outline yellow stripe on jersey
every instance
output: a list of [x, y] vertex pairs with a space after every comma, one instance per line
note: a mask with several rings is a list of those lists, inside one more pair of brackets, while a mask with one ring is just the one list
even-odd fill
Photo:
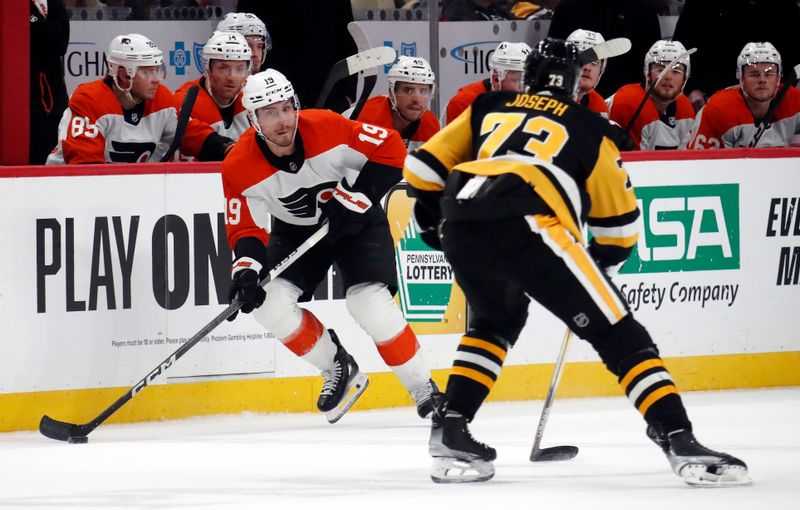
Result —
[[486, 387], [490, 392], [495, 383], [496, 382], [486, 375], [476, 370], [470, 368], [458, 366], [453, 366], [451, 372], [454, 375], [458, 375], [472, 380]]
[[517, 175], [534, 187], [535, 191], [553, 211], [563, 226], [577, 239], [583, 244], [584, 239], [580, 228], [575, 221], [568, 205], [569, 198], [564, 196], [549, 178], [538, 166], [515, 161], [491, 159], [467, 162], [459, 165], [454, 169], [463, 172], [478, 175], [495, 176], [509, 173]]
[[[468, 107], [461, 115], [432, 137], [421, 147], [432, 156], [449, 172], [458, 164], [472, 159], [472, 133], [471, 124], [472, 108]], [[403, 170], [404, 178], [414, 187], [421, 190], [439, 190], [443, 187], [435, 181], [428, 172], [437, 173], [412, 153], [411, 153]], [[427, 168], [421, 170], [420, 165]]]
[[440, 191], [444, 189], [444, 183], [435, 171], [412, 154], [410, 154], [406, 159], [405, 165], [403, 171], [403, 175], [405, 179], [413, 188], [424, 191]]
[[461, 345], [478, 348], [487, 351], [500, 359], [502, 364], [505, 360], [507, 351], [496, 345], [482, 339], [465, 336], [460, 341]]

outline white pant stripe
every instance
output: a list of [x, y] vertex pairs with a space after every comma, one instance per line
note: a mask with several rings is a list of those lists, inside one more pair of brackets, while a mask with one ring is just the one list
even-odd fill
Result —
[[455, 360], [458, 360], [475, 364], [493, 372], [495, 376], [499, 376], [501, 370], [501, 366], [485, 357], [469, 352], [457, 351], [456, 354]]
[[664, 370], [652, 374], [644, 378], [637, 383], [631, 391], [628, 398], [634, 405], [640, 396], [649, 388], [658, 382], [667, 380], [674, 383], [674, 382], [669, 373]]

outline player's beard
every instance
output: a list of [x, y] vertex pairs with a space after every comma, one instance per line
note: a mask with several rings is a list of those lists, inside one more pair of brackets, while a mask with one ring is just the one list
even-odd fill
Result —
[[676, 100], [677, 96], [681, 94], [681, 89], [677, 87], [673, 87], [672, 89], [666, 91], [662, 89], [660, 85], [652, 91], [653, 96], [658, 99], [665, 102], [670, 102]]

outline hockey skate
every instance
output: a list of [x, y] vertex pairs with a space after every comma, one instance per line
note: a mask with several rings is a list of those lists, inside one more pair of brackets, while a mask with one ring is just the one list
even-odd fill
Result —
[[369, 381], [366, 375], [361, 373], [356, 362], [346, 351], [339, 341], [333, 330], [329, 330], [332, 339], [337, 346], [337, 350], [334, 360], [334, 364], [331, 369], [321, 371], [324, 379], [322, 389], [317, 402], [318, 409], [324, 413], [329, 423], [335, 423], [348, 411], [366, 389]]
[[418, 415], [422, 418], [427, 418], [432, 412], [436, 404], [442, 395], [439, 391], [439, 389], [435, 382], [430, 378], [426, 383], [410, 390], [410, 393], [415, 402]]
[[445, 410], [445, 403], [441, 402], [433, 411], [431, 434], [429, 444], [430, 455], [434, 458], [431, 474], [432, 480], [437, 483], [460, 483], [485, 481], [490, 479], [494, 476], [495, 470], [492, 462], [496, 457], [496, 450], [477, 441], [471, 436], [467, 426], [467, 419], [459, 413]]
[[688, 484], [693, 486], [710, 487], [719, 487], [745, 485], [751, 483], [746, 464], [739, 459], [727, 454], [711, 450], [705, 447], [698, 442], [691, 431], [682, 429], [666, 434], [656, 426], [650, 425], [647, 430], [647, 435], [665, 452], [674, 472]]

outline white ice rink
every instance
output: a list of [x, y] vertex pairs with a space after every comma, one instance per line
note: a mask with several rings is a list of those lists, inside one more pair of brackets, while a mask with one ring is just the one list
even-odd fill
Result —
[[753, 486], [722, 489], [691, 489], [672, 473], [664, 456], [645, 436], [643, 421], [624, 398], [556, 400], [542, 445], [572, 444], [581, 448], [578, 456], [571, 461], [532, 464], [528, 457], [542, 402], [486, 404], [471, 427], [476, 438], [498, 448], [495, 479], [475, 484], [436, 485], [429, 480], [428, 427], [410, 408], [350, 413], [332, 427], [319, 415], [240, 415], [132, 425], [103, 425], [91, 434], [88, 445], [73, 445], [50, 440], [33, 432], [0, 434], [0, 508], [25, 509], [278, 509], [441, 509], [446, 510], [526, 508], [531, 510], [604, 509], [683, 510], [800, 509], [800, 388], [764, 390], [691, 393], [683, 394], [699, 440], [707, 446], [737, 455], [749, 464]]

